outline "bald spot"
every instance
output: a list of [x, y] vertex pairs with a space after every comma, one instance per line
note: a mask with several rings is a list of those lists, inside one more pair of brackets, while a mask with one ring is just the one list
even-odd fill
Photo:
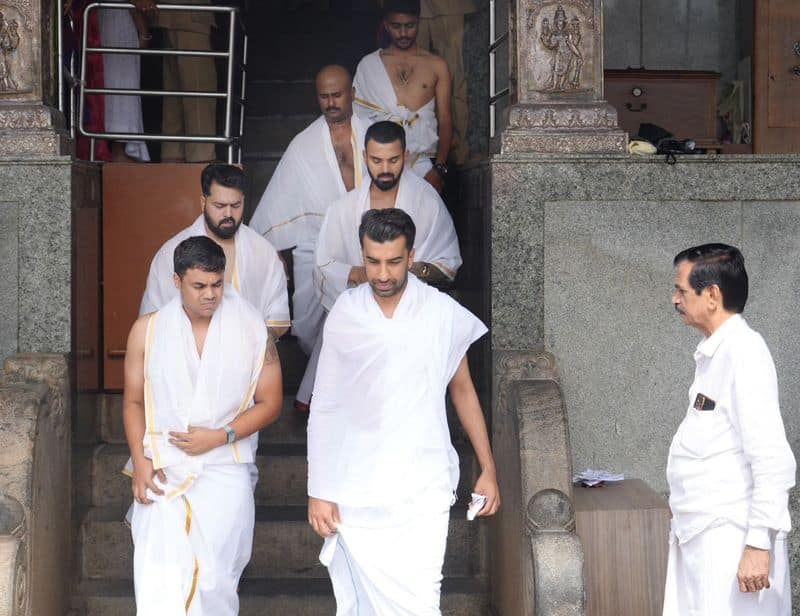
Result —
[[317, 75], [316, 80], [316, 88], [318, 93], [339, 91], [340, 92], [346, 91], [352, 88], [352, 79], [349, 72], [345, 67], [338, 65], [329, 65], [322, 68]]

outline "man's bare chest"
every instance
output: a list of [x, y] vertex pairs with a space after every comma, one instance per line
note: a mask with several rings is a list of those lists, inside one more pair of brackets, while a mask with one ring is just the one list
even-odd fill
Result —
[[332, 135], [332, 143], [335, 155], [339, 166], [352, 167], [354, 162], [353, 149], [351, 139], [351, 135], [344, 135], [339, 136]]
[[434, 97], [437, 78], [435, 73], [428, 63], [420, 59], [410, 60], [389, 56], [383, 58], [385, 68], [394, 88], [399, 103], [416, 110]]

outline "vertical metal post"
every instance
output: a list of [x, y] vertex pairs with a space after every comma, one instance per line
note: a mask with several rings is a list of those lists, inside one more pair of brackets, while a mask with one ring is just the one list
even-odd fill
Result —
[[96, 140], [93, 136], [90, 140], [90, 162], [95, 162], [95, 148]]
[[[495, 6], [496, 0], [490, 0], [489, 5], [489, 17], [490, 21], [489, 26], [489, 99], [492, 100], [496, 93], [496, 80], [495, 51], [493, 48], [496, 38], [496, 23]], [[490, 139], [494, 137], [496, 128], [495, 109], [495, 103], [490, 101], [489, 110], [489, 135]]]
[[62, 0], [58, 0], [57, 5], [57, 39], [58, 77], [57, 81], [58, 85], [58, 109], [62, 114], [64, 111], [64, 78], [63, 74], [64, 70], [63, 61], [63, 19], [62, 15], [63, 11]]
[[71, 80], [69, 92], [70, 108], [70, 136], [73, 141], [76, 137], [76, 121], [77, 117], [76, 102], [76, 91], [77, 85], [75, 82], [76, 78], [75, 71], [75, 55], [74, 50], [70, 57], [70, 70]]
[[246, 78], [248, 54], [248, 37], [245, 32], [243, 43], [242, 69], [241, 88], [241, 98], [239, 122], [239, 130], [238, 135], [239, 139], [238, 146], [238, 163], [241, 164], [242, 160], [242, 150], [241, 139], [244, 129], [244, 122], [246, 98]]
[[[234, 55], [235, 57], [235, 38], [236, 12], [230, 12], [228, 50], [228, 69], [227, 69], [225, 127], [224, 134], [225, 138], [230, 140], [231, 136], [233, 86]], [[228, 163], [233, 164], [233, 144], [229, 140], [228, 145]]]
[[[86, 96], [85, 92], [86, 80], [86, 52], [89, 15], [90, 10], [88, 7], [84, 12], [83, 19], [81, 47], [80, 90], [80, 96], [78, 114], [78, 125], [80, 130], [83, 131], [84, 114]], [[93, 146], [91, 154], [93, 155]]]

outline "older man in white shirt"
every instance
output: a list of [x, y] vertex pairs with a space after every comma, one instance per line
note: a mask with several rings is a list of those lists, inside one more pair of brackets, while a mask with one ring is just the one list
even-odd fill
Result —
[[723, 244], [708, 244], [684, 250], [675, 257], [676, 279], [672, 302], [686, 324], [701, 330], [705, 337], [695, 350], [695, 379], [690, 389], [687, 414], [672, 441], [667, 468], [673, 518], [663, 614], [669, 616], [790, 616], [791, 600], [786, 536], [791, 527], [788, 505], [788, 492], [795, 482], [795, 458], [787, 442], [779, 406], [777, 377], [772, 357], [762, 337], [750, 328], [741, 315], [748, 296], [748, 278], [740, 250]]

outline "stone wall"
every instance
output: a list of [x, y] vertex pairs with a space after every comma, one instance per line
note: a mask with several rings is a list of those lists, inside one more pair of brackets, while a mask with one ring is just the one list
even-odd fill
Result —
[[736, 78], [736, 66], [740, 57], [750, 55], [749, 47], [745, 52], [740, 44], [745, 22], [752, 29], [752, 21], [746, 22], [743, 12], [753, 0], [604, 0], [605, 52], [605, 68], [622, 69], [642, 66], [648, 69], [683, 70], [705, 70], [721, 72], [723, 82]]
[[21, 159], [0, 159], [0, 259], [3, 264], [3, 275], [0, 279], [0, 311], [3, 315], [0, 325], [0, 361], [17, 352], [69, 352], [71, 342], [72, 210], [83, 199], [97, 199], [99, 195], [99, 171], [96, 166], [72, 162], [68, 156]]
[[[0, 559], [0, 576], [13, 593], [0, 595], [0, 613], [18, 616], [62, 616], [67, 613], [70, 603], [69, 593], [71, 552], [70, 415], [69, 377], [66, 358], [62, 355], [25, 354], [6, 359], [4, 373], [0, 373], [0, 513], [8, 515], [9, 510], [14, 509], [14, 528], [0, 528], [0, 542], [3, 554], [14, 558]], [[7, 550], [14, 543], [17, 547], [16, 551]]]
[[[644, 479], [658, 491], [666, 492], [665, 467], [669, 442], [686, 409], [686, 397], [693, 373], [692, 354], [700, 335], [682, 324], [670, 304], [674, 273], [671, 258], [684, 247], [710, 241], [729, 242], [742, 248], [751, 278], [751, 297], [744, 316], [763, 335], [772, 350], [778, 371], [784, 421], [793, 450], [800, 455], [800, 381], [793, 376], [800, 359], [800, 337], [796, 324], [800, 295], [800, 176], [797, 172], [800, 157], [688, 157], [671, 166], [660, 157], [641, 159], [622, 157], [518, 156], [495, 157], [492, 162], [472, 168], [471, 175], [491, 176], [491, 296], [492, 354], [513, 350], [544, 349], [555, 355], [568, 416], [574, 468], [604, 468]], [[800, 533], [793, 534], [792, 548], [796, 606], [800, 609]], [[795, 521], [800, 522], [800, 503], [795, 496], [792, 507]]]

